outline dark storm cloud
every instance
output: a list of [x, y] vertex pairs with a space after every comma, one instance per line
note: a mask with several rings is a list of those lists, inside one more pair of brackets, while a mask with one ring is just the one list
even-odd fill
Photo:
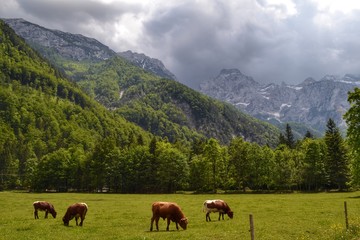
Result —
[[[254, 14], [260, 10], [259, 5], [248, 3], [249, 4], [238, 5], [236, 11], [231, 6], [218, 1], [215, 5], [209, 6], [210, 10], [204, 11], [203, 6], [198, 6], [194, 3], [170, 9], [166, 12], [156, 13], [157, 17], [146, 22], [145, 27], [145, 32], [151, 42], [151, 45], [162, 50], [174, 57], [173, 70], [177, 75], [181, 74], [181, 79], [191, 86], [196, 88], [200, 82], [218, 74], [222, 68], [231, 68], [236, 67], [250, 75], [256, 74], [253, 68], [260, 72], [262, 71], [256, 65], [261, 64], [265, 65], [273, 63], [273, 59], [268, 63], [264, 56], [282, 54], [279, 46], [289, 40], [288, 34], [281, 34], [277, 28], [277, 23], [265, 14]], [[279, 71], [275, 66], [269, 69]]]
[[[153, 47], [160, 49], [173, 58], [172, 69], [187, 85], [197, 88], [199, 83], [217, 75], [222, 68], [238, 68], [243, 72], [254, 77], [259, 82], [285, 82], [293, 84], [297, 84], [310, 76], [319, 79], [327, 74], [333, 74], [358, 73], [359, 57], [359, 14], [346, 15], [340, 12], [332, 15], [337, 17], [329, 22], [317, 20], [319, 13], [316, 7], [312, 2], [304, 1], [297, 1], [297, 13], [286, 15], [286, 5], [277, 4], [265, 7], [265, 1], [258, 1], [259, 4], [252, 4], [248, 1], [243, 1], [244, 4], [232, 5], [218, 1], [213, 5], [209, 4], [215, 11], [208, 12], [201, 6], [194, 3], [180, 6], [158, 14], [156, 18], [151, 19], [145, 24], [146, 34]], [[285, 13], [283, 16], [276, 17], [273, 13]]]

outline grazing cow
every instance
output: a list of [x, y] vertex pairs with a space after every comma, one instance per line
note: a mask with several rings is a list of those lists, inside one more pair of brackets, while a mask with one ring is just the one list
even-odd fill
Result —
[[154, 230], [153, 229], [153, 223], [155, 219], [156, 224], [156, 228], [158, 232], [159, 230], [158, 224], [160, 217], [164, 220], [167, 218], [167, 226], [166, 231], [169, 231], [170, 220], [171, 221], [175, 222], [177, 230], [179, 230], [178, 225], [178, 224], [185, 230], [186, 230], [188, 222], [188, 220], [185, 216], [181, 210], [181, 209], [176, 203], [166, 202], [154, 202], [152, 205], [152, 211], [153, 215], [151, 219], [151, 224], [150, 231]]
[[68, 207], [67, 211], [64, 216], [63, 219], [64, 225], [67, 226], [69, 225], [69, 221], [75, 217], [76, 224], [78, 227], [78, 220], [79, 216], [81, 220], [80, 222], [80, 226], [82, 226], [88, 209], [88, 207], [86, 203], [76, 203]]
[[220, 220], [221, 215], [223, 220], [224, 220], [224, 214], [227, 214], [232, 220], [233, 216], [233, 213], [228, 205], [225, 201], [221, 200], [206, 200], [203, 205], [203, 211], [206, 212], [206, 221], [211, 221], [210, 217], [210, 213], [213, 212], [219, 212], [219, 219], [217, 220]]
[[40, 211], [45, 211], [45, 218], [48, 218], [48, 213], [50, 212], [54, 219], [55, 217], [56, 219], [57, 212], [55, 210], [54, 206], [50, 203], [43, 201], [36, 201], [33, 203], [34, 211], [34, 215], [35, 219], [39, 219], [38, 213], [38, 209]]

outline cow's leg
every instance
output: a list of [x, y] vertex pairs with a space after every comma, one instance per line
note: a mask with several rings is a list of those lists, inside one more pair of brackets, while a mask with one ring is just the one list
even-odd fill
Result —
[[211, 221], [210, 214], [210, 212], [207, 212], [206, 215], [206, 221], [209, 221], [207, 220]]
[[39, 210], [35, 209], [34, 214], [35, 219], [36, 219], [40, 218], [38, 216], [38, 211]]
[[224, 213], [223, 212], [219, 212], [219, 216], [218, 220], [220, 221], [221, 216], [223, 221], [224, 219]]
[[167, 226], [166, 231], [170, 231], [169, 230], [170, 220], [171, 222], [170, 218], [167, 218]]
[[83, 217], [79, 218], [81, 219], [80, 224], [81, 227], [83, 224], [83, 222], [85, 218]]
[[155, 221], [156, 225], [156, 228], [158, 232], [159, 230], [159, 226], [158, 225], [160, 217], [156, 217]]
[[150, 231], [154, 230], [153, 229], [153, 223], [155, 219], [154, 216], [151, 218]]
[[78, 226], [78, 216], [75, 216], [76, 226]]
[[45, 218], [48, 218], [48, 210], [45, 210]]
[[178, 222], [176, 222], [176, 229], [179, 230], [178, 226]]

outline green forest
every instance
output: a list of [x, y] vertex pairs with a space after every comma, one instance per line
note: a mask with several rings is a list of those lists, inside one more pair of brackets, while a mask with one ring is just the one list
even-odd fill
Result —
[[[31, 191], [59, 191], [135, 193], [172, 193], [178, 191], [209, 192], [226, 191], [302, 191], [347, 190], [356, 188], [360, 184], [359, 143], [359, 113], [360, 89], [348, 94], [351, 107], [345, 116], [349, 127], [346, 137], [342, 136], [332, 119], [327, 120], [325, 137], [315, 139], [309, 131], [301, 139], [295, 139], [289, 123], [283, 133], [273, 126], [254, 120], [232, 107], [190, 90], [182, 84], [148, 75], [141, 70], [127, 65], [118, 57], [105, 62], [89, 63], [90, 69], [82, 63], [73, 65], [71, 72], [55, 67], [30, 47], [5, 24], [0, 20], [0, 190], [23, 189]], [[118, 94], [124, 90], [121, 102]]]

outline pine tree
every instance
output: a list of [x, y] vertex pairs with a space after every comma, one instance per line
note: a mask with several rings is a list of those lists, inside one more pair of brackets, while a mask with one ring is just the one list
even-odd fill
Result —
[[349, 156], [343, 139], [338, 128], [333, 120], [330, 118], [327, 123], [327, 129], [325, 135], [325, 142], [327, 149], [326, 160], [327, 164], [327, 168], [329, 179], [329, 183], [331, 187], [336, 187], [340, 190], [346, 189], [346, 184], [349, 180], [350, 173], [349, 166]]
[[286, 127], [286, 137], [285, 135], [287, 143], [287, 144], [289, 147], [290, 148], [294, 148], [295, 146], [295, 142], [293, 133], [291, 128], [289, 124], [287, 124]]
[[311, 133], [308, 129], [305, 135], [304, 134], [304, 139], [308, 138], [309, 139], [313, 139], [314, 137], [312, 133]]

